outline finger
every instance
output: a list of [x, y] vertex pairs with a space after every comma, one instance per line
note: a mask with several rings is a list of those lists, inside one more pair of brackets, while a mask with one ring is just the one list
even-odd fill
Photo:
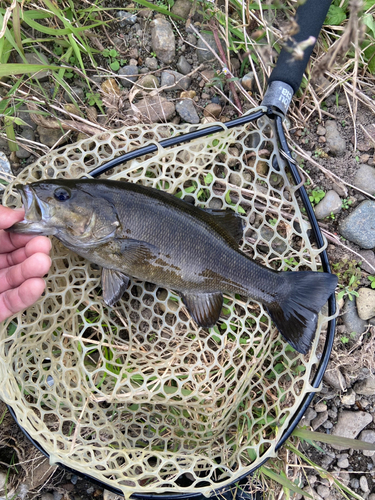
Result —
[[31, 278], [42, 277], [47, 273], [51, 265], [51, 260], [49, 256], [43, 253], [36, 253], [28, 258], [22, 263], [7, 269], [0, 270], [0, 293], [19, 286], [25, 281]]
[[0, 255], [0, 269], [13, 266], [21, 263], [27, 259], [27, 258], [36, 253], [44, 253], [48, 255], [51, 249], [51, 241], [47, 238], [43, 236], [34, 237], [28, 242], [25, 247], [17, 249], [12, 252], [7, 253]]
[[11, 209], [7, 207], [0, 205], [0, 229], [4, 229], [8, 228], [14, 224], [15, 223], [23, 219], [25, 211], [22, 209]]
[[0, 231], [0, 254], [11, 252], [18, 248], [24, 247], [27, 243], [35, 237], [35, 235], [28, 235], [11, 233], [7, 233], [1, 230]]
[[39, 278], [34, 278], [26, 281], [19, 287], [15, 289], [9, 290], [1, 294], [0, 295], [0, 323], [14, 314], [31, 306], [35, 302], [36, 302], [43, 292], [45, 287], [45, 283], [43, 279]]

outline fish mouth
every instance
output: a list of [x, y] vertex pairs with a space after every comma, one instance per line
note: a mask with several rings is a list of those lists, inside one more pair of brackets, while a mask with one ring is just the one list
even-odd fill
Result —
[[49, 205], [38, 198], [33, 188], [29, 185], [18, 184], [14, 188], [20, 193], [25, 211], [24, 219], [14, 224], [14, 225], [7, 229], [7, 231], [12, 232], [30, 234], [46, 234], [45, 222], [50, 218], [50, 209]]

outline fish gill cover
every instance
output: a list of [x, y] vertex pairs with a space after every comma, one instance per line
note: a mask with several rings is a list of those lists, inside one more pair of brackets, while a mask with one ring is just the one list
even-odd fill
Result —
[[[281, 338], [263, 306], [245, 297], [226, 296], [218, 325], [207, 330], [197, 327], [174, 292], [133, 279], [121, 300], [112, 309], [106, 306], [101, 298], [100, 269], [81, 258], [54, 239], [51, 269], [47, 278], [47, 292], [35, 305], [7, 320], [0, 328], [0, 397], [13, 408], [20, 424], [50, 456], [52, 461], [61, 463], [98, 479], [126, 494], [154, 492], [208, 492], [229, 484], [274, 454], [275, 447], [307, 392], [314, 390], [310, 385], [322, 326], [328, 318], [321, 314], [312, 350], [305, 356], [297, 353]], [[155, 187], [189, 200], [202, 207], [236, 210], [244, 219], [244, 235], [239, 248], [260, 263], [277, 270], [318, 270], [319, 252], [307, 238], [308, 224], [304, 221], [285, 169], [276, 170], [281, 163], [272, 124], [264, 116], [255, 128], [251, 125], [229, 130], [179, 146], [131, 161], [105, 174], [103, 178], [120, 179]], [[157, 124], [134, 126], [100, 134], [50, 153], [26, 168], [4, 194], [3, 204], [21, 207], [21, 198], [12, 185], [48, 178], [78, 178], [107, 161], [141, 146], [194, 130], [192, 125]]]

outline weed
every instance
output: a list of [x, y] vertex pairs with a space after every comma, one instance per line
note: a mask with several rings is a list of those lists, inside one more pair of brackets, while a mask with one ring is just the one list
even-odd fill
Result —
[[118, 71], [120, 67], [126, 64], [128, 60], [124, 59], [119, 59], [119, 54], [116, 49], [105, 49], [102, 53], [103, 57], [109, 59], [109, 64], [110, 68], [114, 71]]
[[371, 285], [370, 285], [372, 289], [375, 289], [375, 276], [368, 276], [368, 279], [371, 283]]
[[310, 202], [314, 205], [318, 204], [325, 196], [326, 192], [321, 189], [318, 189], [310, 191], [309, 196]]
[[345, 210], [349, 209], [349, 207], [353, 204], [353, 200], [352, 200], [349, 198], [344, 198], [342, 201], [342, 208]]

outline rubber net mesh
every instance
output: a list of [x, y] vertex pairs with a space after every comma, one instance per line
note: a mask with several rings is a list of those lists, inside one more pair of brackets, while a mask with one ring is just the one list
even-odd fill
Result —
[[[307, 392], [313, 390], [309, 382], [317, 359], [315, 352], [322, 323], [328, 319], [321, 315], [313, 349], [307, 357], [296, 353], [280, 336], [261, 305], [245, 297], [226, 297], [220, 320], [213, 329], [197, 328], [175, 292], [133, 279], [119, 304], [109, 309], [101, 299], [100, 269], [68, 250], [53, 238], [52, 267], [47, 278], [47, 291], [37, 304], [2, 324], [0, 347], [0, 397], [14, 409], [20, 424], [50, 456], [52, 464], [58, 462], [90, 475], [128, 494], [152, 492], [202, 492], [208, 495], [216, 488], [226, 486], [240, 476], [254, 469], [261, 460], [274, 454], [275, 447]], [[317, 269], [318, 253], [308, 238], [308, 224], [304, 222], [287, 174], [277, 166], [282, 164], [271, 123], [263, 117], [254, 125], [228, 130], [166, 150], [128, 162], [106, 174], [106, 178], [126, 180], [158, 188], [183, 197], [199, 206], [234, 210], [242, 215], [246, 225], [240, 249], [261, 263], [278, 270]], [[110, 159], [142, 146], [194, 130], [192, 125], [159, 124], [134, 126], [98, 135], [67, 146], [41, 158], [22, 172], [15, 182], [27, 183], [44, 178], [78, 178]], [[2, 202], [9, 206], [21, 206], [20, 196], [9, 185]]]

